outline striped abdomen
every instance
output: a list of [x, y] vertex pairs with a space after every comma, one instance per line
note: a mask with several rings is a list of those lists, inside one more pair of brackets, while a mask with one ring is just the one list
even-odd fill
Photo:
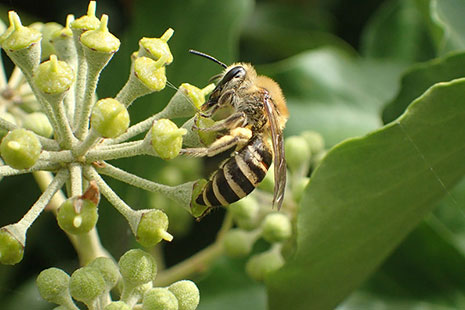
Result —
[[210, 207], [225, 206], [237, 201], [252, 192], [264, 178], [272, 161], [272, 152], [267, 141], [266, 142], [260, 134], [251, 139], [249, 143], [239, 150], [237, 154], [229, 158], [212, 176], [196, 200], [196, 203]]

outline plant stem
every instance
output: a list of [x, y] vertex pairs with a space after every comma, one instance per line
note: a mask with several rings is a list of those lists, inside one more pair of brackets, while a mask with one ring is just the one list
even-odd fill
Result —
[[184, 261], [168, 269], [159, 272], [155, 281], [157, 286], [167, 286], [179, 280], [188, 278], [194, 274], [201, 272], [208, 268], [211, 262], [223, 254], [223, 248], [222, 244], [225, 233], [232, 227], [232, 215], [228, 212], [224, 218], [222, 226], [217, 235], [215, 242]]
[[82, 195], [82, 168], [80, 164], [76, 163], [71, 163], [69, 167], [70, 174], [71, 192], [71, 196], [78, 196]]
[[16, 225], [21, 231], [24, 231], [24, 238], [26, 232], [28, 229], [44, 209], [55, 194], [63, 185], [68, 177], [68, 172], [64, 168], [57, 173], [55, 177], [50, 183], [46, 189], [39, 198], [29, 210], [23, 217]]
[[135, 156], [140, 155], [144, 155], [149, 154], [145, 141], [141, 140], [138, 144], [124, 145], [118, 148], [104, 149], [97, 149], [91, 150], [87, 153], [86, 158], [86, 163], [91, 163], [95, 161], [109, 160]]
[[99, 139], [101, 139], [99, 135], [93, 130], [91, 130], [82, 143], [80, 143], [77, 147], [72, 150], [72, 152], [76, 157], [84, 155]]
[[8, 176], [24, 174], [42, 170], [49, 171], [56, 171], [60, 168], [60, 164], [43, 161], [38, 161], [34, 166], [28, 169], [20, 169], [20, 170], [12, 168], [8, 165], [4, 165], [0, 166], [0, 176]]

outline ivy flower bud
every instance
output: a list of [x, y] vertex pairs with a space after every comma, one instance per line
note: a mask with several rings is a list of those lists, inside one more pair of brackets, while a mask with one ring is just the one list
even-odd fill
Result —
[[56, 55], [51, 55], [49, 60], [40, 64], [36, 73], [34, 76], [34, 82], [40, 91], [46, 94], [50, 94], [54, 95], [63, 93], [69, 89], [73, 83], [75, 77], [74, 72], [70, 65], [63, 61], [58, 61]]
[[305, 170], [305, 174], [309, 166], [311, 153], [308, 145], [306, 141], [303, 137], [297, 136], [291, 136], [285, 140], [285, 144], [286, 160], [288, 166], [291, 172], [296, 172], [301, 170]]
[[167, 78], [166, 77], [166, 71], [164, 66], [158, 67], [157, 63], [153, 59], [146, 57], [136, 57], [134, 61], [134, 73], [137, 78], [143, 83], [143, 85], [152, 91], [159, 91], [163, 89], [166, 85]]
[[35, 29], [39, 31], [42, 35], [41, 46], [41, 59], [43, 60], [48, 59], [51, 55], [56, 53], [54, 45], [50, 42], [55, 32], [62, 30], [63, 26], [57, 23], [53, 22], [45, 23], [45, 24], [37, 22], [30, 25], [30, 27]]
[[22, 260], [24, 252], [24, 245], [18, 240], [8, 231], [3, 227], [0, 231], [0, 263], [7, 265], [13, 265], [18, 263]]
[[178, 128], [175, 123], [170, 120], [166, 119], [155, 120], [152, 126], [151, 133], [151, 138], [152, 146], [155, 151], [161, 158], [166, 160], [175, 158], [179, 153], [182, 147], [182, 136], [186, 134], [187, 130], [183, 128]]
[[276, 251], [271, 250], [271, 251], [264, 252], [251, 257], [246, 264], [246, 272], [248, 276], [257, 281], [263, 282], [267, 275], [279, 269], [284, 265], [284, 261], [280, 253]]
[[35, 71], [40, 61], [41, 51], [40, 43], [42, 36], [40, 32], [34, 29], [23, 26], [18, 15], [14, 11], [10, 11], [9, 14], [10, 26], [0, 38], [0, 44], [10, 58], [22, 71], [26, 76], [31, 77], [33, 72]]
[[324, 150], [325, 144], [322, 135], [317, 132], [313, 131], [305, 131], [301, 133], [301, 136], [306, 140], [307, 144], [309, 147], [312, 154], [317, 154], [322, 151]]
[[49, 268], [42, 271], [39, 275], [36, 280], [36, 284], [38, 288], [40, 294], [43, 299], [49, 302], [54, 303], [60, 305], [64, 304], [68, 300], [70, 300], [69, 286], [70, 276], [62, 270], [57, 268]]
[[256, 240], [256, 238], [248, 232], [241, 229], [231, 229], [225, 234], [223, 243], [225, 252], [229, 257], [238, 258], [247, 256], [251, 251], [254, 244]]
[[73, 64], [76, 59], [76, 50], [74, 45], [73, 36], [72, 30], [70, 29], [70, 25], [74, 20], [74, 15], [68, 14], [66, 21], [66, 26], [60, 30], [55, 31], [51, 36], [50, 40], [53, 45], [55, 49], [57, 54], [61, 60], [65, 61], [70, 64]]
[[131, 309], [125, 302], [121, 301], [114, 301], [104, 307], [104, 310], [131, 310]]
[[149, 254], [139, 249], [132, 249], [122, 255], [118, 263], [122, 277], [124, 282], [134, 287], [147, 283], [154, 280], [157, 273], [157, 267], [155, 259]]
[[81, 43], [90, 50], [95, 52], [112, 54], [118, 51], [120, 44], [120, 40], [108, 31], [108, 15], [103, 14], [98, 28], [94, 30], [90, 30], [83, 33], [80, 38]]
[[109, 138], [113, 138], [118, 136], [125, 132], [128, 129], [130, 121], [129, 114], [126, 107], [118, 101], [112, 98], [108, 98], [97, 101], [95, 105], [92, 112], [91, 119], [91, 125], [94, 130], [99, 133], [102, 137]]
[[144, 310], [177, 310], [179, 309], [178, 305], [178, 301], [175, 296], [171, 291], [166, 288], [153, 288], [145, 292], [143, 299], [142, 308]]
[[33, 112], [35, 113], [26, 114], [23, 120], [23, 126], [24, 128], [32, 131], [38, 135], [49, 138], [53, 135], [53, 129], [48, 118], [44, 113], [38, 112]]
[[171, 37], [175, 31], [170, 28], [159, 38], [142, 38], [139, 42], [140, 47], [139, 56], [147, 56], [155, 60], [157, 68], [168, 65], [174, 60], [167, 42]]
[[33, 166], [39, 158], [41, 151], [41, 144], [36, 135], [31, 131], [20, 128], [9, 132], [8, 135], [3, 138], [0, 147], [0, 152], [3, 159], [10, 167], [17, 169], [27, 169]]
[[98, 297], [105, 291], [105, 281], [103, 277], [100, 273], [96, 268], [86, 266], [78, 269], [71, 275], [69, 287], [71, 295], [73, 298], [84, 303], [88, 306]]
[[163, 211], [159, 210], [152, 210], [142, 214], [137, 230], [136, 237], [138, 242], [142, 245], [146, 247], [151, 247], [157, 244], [162, 240], [171, 241], [173, 238], [173, 236], [167, 232], [169, 222], [167, 215]]
[[245, 229], [252, 229], [257, 226], [258, 218], [260, 207], [256, 200], [253, 196], [249, 195], [230, 205], [228, 208], [234, 220], [239, 227]]
[[199, 179], [194, 185], [192, 193], [192, 197], [190, 205], [191, 209], [191, 213], [194, 218], [199, 219], [206, 215], [210, 210], [210, 208], [206, 206], [197, 204], [196, 201], [200, 194], [202, 194], [203, 190], [203, 189], [208, 182], [206, 179]]
[[265, 240], [271, 243], [281, 242], [287, 239], [291, 236], [292, 232], [292, 228], [291, 223], [289, 219], [285, 214], [279, 213], [271, 213], [273, 214], [268, 214], [265, 218], [262, 223], [262, 235]]
[[106, 284], [105, 291], [110, 291], [114, 287], [115, 287], [119, 279], [120, 275], [118, 267], [112, 259], [105, 257], [98, 257], [91, 262], [88, 266], [94, 268], [98, 270], [102, 276]]
[[96, 1], [90, 1], [88, 7], [88, 9], [87, 14], [73, 21], [70, 26], [74, 30], [84, 31], [97, 29], [98, 28], [100, 24], [100, 20], [95, 16], [96, 10]]
[[73, 234], [80, 234], [89, 232], [97, 224], [98, 216], [97, 205], [93, 202], [91, 200], [83, 199], [80, 197], [73, 197], [68, 199], [58, 208], [57, 215], [57, 220], [58, 224], [62, 230], [68, 233]]
[[39, 43], [42, 38], [41, 33], [35, 29], [23, 26], [21, 23], [20, 19], [16, 12], [10, 10], [9, 17], [11, 26], [1, 38], [0, 36], [0, 42], [2, 46], [5, 50], [11, 51], [15, 51], [28, 48]]
[[198, 110], [205, 102], [205, 97], [216, 87], [213, 83], [208, 85], [202, 89], [199, 88], [188, 83], [184, 83], [178, 88], [181, 90], [186, 94], [192, 103], [197, 109]]
[[194, 282], [187, 280], [182, 280], [171, 284], [168, 288], [175, 296], [178, 302], [178, 310], [195, 310], [199, 304], [200, 298], [200, 294], [198, 289]]

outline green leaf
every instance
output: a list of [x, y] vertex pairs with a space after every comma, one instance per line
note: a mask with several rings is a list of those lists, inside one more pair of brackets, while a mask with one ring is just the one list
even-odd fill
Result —
[[301, 54], [277, 63], [259, 68], [259, 73], [270, 76], [280, 84], [286, 97], [290, 113], [290, 118], [286, 126], [286, 134], [298, 134], [305, 130], [315, 130], [322, 134], [327, 145], [333, 145], [346, 138], [364, 134], [381, 126], [380, 113], [382, 104], [397, 92], [397, 79], [405, 66], [386, 61], [366, 60], [354, 57], [341, 50], [330, 48], [323, 48]]
[[465, 135], [465, 78], [451, 82], [437, 84], [412, 103], [403, 116], [394, 122], [363, 137], [346, 140], [331, 150], [314, 173], [307, 188], [300, 207], [297, 225], [297, 247], [295, 256], [280, 270], [268, 279], [270, 309], [332, 309], [368, 277], [400, 242], [432, 209], [433, 205], [465, 175], [465, 145], [462, 140]]
[[465, 53], [454, 53], [443, 58], [439, 58], [423, 63], [412, 66], [402, 77], [400, 90], [395, 99], [394, 99], [388, 104], [386, 106], [383, 112], [383, 121], [387, 123], [392, 121], [402, 114], [410, 103], [416, 98], [418, 97], [430, 87], [436, 83], [448, 81], [465, 76]]
[[465, 11], [465, 2], [460, 0], [431, 0], [431, 18], [442, 30], [442, 35], [438, 44], [438, 52], [441, 56], [451, 51], [452, 51], [465, 49], [465, 34], [463, 30], [465, 27], [465, 19], [463, 18]]
[[396, 0], [385, 2], [375, 14], [371, 18], [362, 35], [361, 53], [366, 57], [395, 59], [409, 62], [427, 60], [434, 57], [435, 53], [434, 43], [429, 33], [428, 21], [419, 9], [416, 0]]

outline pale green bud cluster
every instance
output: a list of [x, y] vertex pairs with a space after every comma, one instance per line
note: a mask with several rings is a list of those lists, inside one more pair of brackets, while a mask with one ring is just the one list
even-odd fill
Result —
[[[87, 265], [74, 271], [71, 276], [57, 268], [49, 268], [40, 273], [36, 281], [40, 294], [43, 299], [61, 306], [65, 309], [78, 309], [73, 300], [82, 302], [90, 309], [120, 310], [137, 309], [190, 310], [195, 310], [199, 304], [200, 296], [198, 288], [192, 281], [186, 280], [177, 281], [166, 287], [154, 287], [153, 283], [157, 274], [157, 265], [155, 259], [148, 253], [138, 249], [133, 249], [122, 255], [117, 265], [112, 259], [104, 257], [96, 258]], [[120, 300], [112, 301], [110, 291], [119, 284], [121, 291]]]
[[[270, 248], [262, 253], [255, 254], [248, 258], [246, 269], [247, 274], [252, 278], [258, 281], [263, 281], [268, 275], [281, 267], [284, 263], [283, 254], [292, 253], [295, 237], [293, 228], [298, 204], [310, 180], [309, 175], [318, 164], [316, 158], [324, 157], [324, 141], [320, 134], [309, 131], [297, 136], [286, 137], [285, 144], [286, 163], [289, 169], [287, 184], [286, 198], [282, 209], [278, 212], [271, 210], [271, 201], [274, 188], [274, 175], [273, 166], [271, 166], [265, 178], [259, 185], [259, 189], [263, 191], [260, 195], [252, 194], [230, 205], [228, 211], [237, 227], [226, 232], [222, 239], [225, 254], [231, 257], [245, 257], [249, 256], [256, 241], [261, 238], [270, 244]], [[262, 202], [269, 195], [269, 201]], [[270, 192], [263, 196], [263, 192]]]

